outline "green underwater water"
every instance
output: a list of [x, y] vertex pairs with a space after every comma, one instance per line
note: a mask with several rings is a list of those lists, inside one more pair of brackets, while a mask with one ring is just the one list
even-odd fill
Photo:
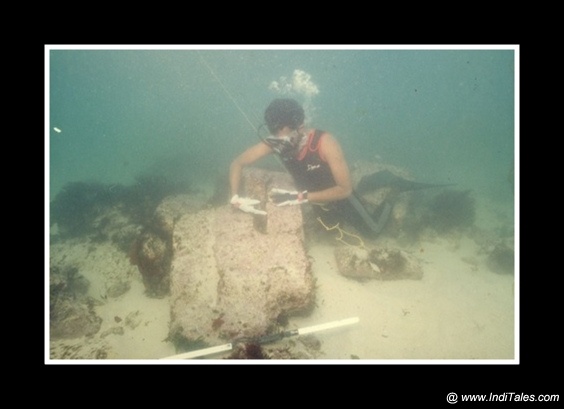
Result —
[[[89, 181], [112, 184], [132, 184], [140, 174], [160, 173], [183, 182], [189, 180], [197, 184], [213, 183], [218, 174], [225, 173], [231, 160], [244, 149], [258, 140], [255, 128], [261, 124], [264, 109], [271, 100], [282, 95], [296, 98], [306, 106], [309, 125], [332, 132], [340, 141], [349, 161], [373, 158], [408, 169], [418, 181], [454, 184], [511, 201], [515, 144], [514, 50], [74, 50], [54, 49], [49, 52], [49, 177], [51, 199], [68, 182]], [[273, 89], [272, 83], [291, 85], [295, 70], [307, 73], [309, 83], [317, 87], [318, 93], [311, 95], [294, 83], [294, 88], [284, 94]]]
[[[442, 201], [430, 199], [431, 221], [440, 220], [447, 231], [444, 204], [457, 203], [447, 209], [468, 210], [455, 220], [471, 215], [468, 226], [475, 221], [493, 231], [497, 238], [514, 239], [513, 218], [517, 185], [515, 181], [516, 136], [515, 121], [515, 52], [509, 49], [459, 50], [179, 50], [137, 50], [51, 49], [47, 69], [49, 83], [47, 122], [48, 178], [47, 200], [53, 204], [51, 211], [79, 234], [99, 215], [100, 207], [108, 208], [124, 202], [137, 223], [152, 216], [142, 213], [158, 204], [141, 201], [149, 190], [154, 201], [179, 188], [212, 190], [217, 180], [226, 177], [231, 160], [258, 139], [257, 128], [262, 124], [263, 111], [273, 98], [284, 96], [298, 99], [306, 109], [308, 125], [331, 132], [339, 141], [350, 165], [358, 160], [374, 160], [407, 169], [418, 182], [455, 185], [456, 193]], [[513, 252], [500, 247], [498, 262], [512, 263]], [[495, 203], [498, 218], [492, 223], [491, 209], [483, 204]], [[127, 251], [132, 237], [123, 237], [123, 250]], [[277, 166], [276, 161], [267, 160], [264, 165]]]

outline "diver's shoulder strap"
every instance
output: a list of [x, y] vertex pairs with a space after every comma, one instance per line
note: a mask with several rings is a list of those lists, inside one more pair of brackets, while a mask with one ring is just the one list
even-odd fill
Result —
[[321, 137], [325, 132], [325, 131], [319, 129], [315, 129], [313, 135], [310, 140], [308, 145], [308, 149], [312, 152], [316, 152], [319, 148]]
[[302, 160], [310, 153], [314, 153], [318, 152], [322, 135], [326, 132], [318, 129], [310, 130], [307, 135], [307, 139], [306, 146], [299, 152], [298, 160]]

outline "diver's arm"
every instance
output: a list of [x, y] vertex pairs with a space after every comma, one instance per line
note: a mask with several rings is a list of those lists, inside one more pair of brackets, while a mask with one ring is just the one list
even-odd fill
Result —
[[346, 198], [352, 194], [352, 184], [349, 169], [341, 148], [338, 142], [330, 134], [326, 133], [322, 138], [320, 148], [320, 154], [327, 162], [331, 170], [336, 186], [320, 191], [312, 192], [308, 192], [308, 201], [321, 203], [339, 200]]
[[265, 156], [272, 153], [272, 148], [265, 143], [261, 142], [249, 148], [232, 161], [230, 168], [230, 176], [229, 176], [231, 192], [231, 196], [238, 194], [241, 179], [242, 171], [244, 167], [255, 162]]

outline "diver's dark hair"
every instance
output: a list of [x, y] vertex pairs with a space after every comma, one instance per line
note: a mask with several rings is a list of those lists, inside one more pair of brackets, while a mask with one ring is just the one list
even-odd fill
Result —
[[264, 118], [269, 131], [272, 135], [276, 134], [279, 130], [286, 126], [290, 127], [292, 129], [297, 129], [304, 123], [305, 115], [303, 108], [296, 100], [287, 98], [283, 98], [279, 99], [276, 99], [272, 101], [265, 111]]

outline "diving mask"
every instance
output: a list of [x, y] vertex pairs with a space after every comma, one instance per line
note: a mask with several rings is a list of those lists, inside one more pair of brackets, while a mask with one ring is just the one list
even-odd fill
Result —
[[266, 143], [278, 154], [284, 159], [288, 159], [292, 157], [296, 150], [302, 137], [301, 136], [296, 129], [287, 135], [281, 136], [270, 136], [265, 139]]

